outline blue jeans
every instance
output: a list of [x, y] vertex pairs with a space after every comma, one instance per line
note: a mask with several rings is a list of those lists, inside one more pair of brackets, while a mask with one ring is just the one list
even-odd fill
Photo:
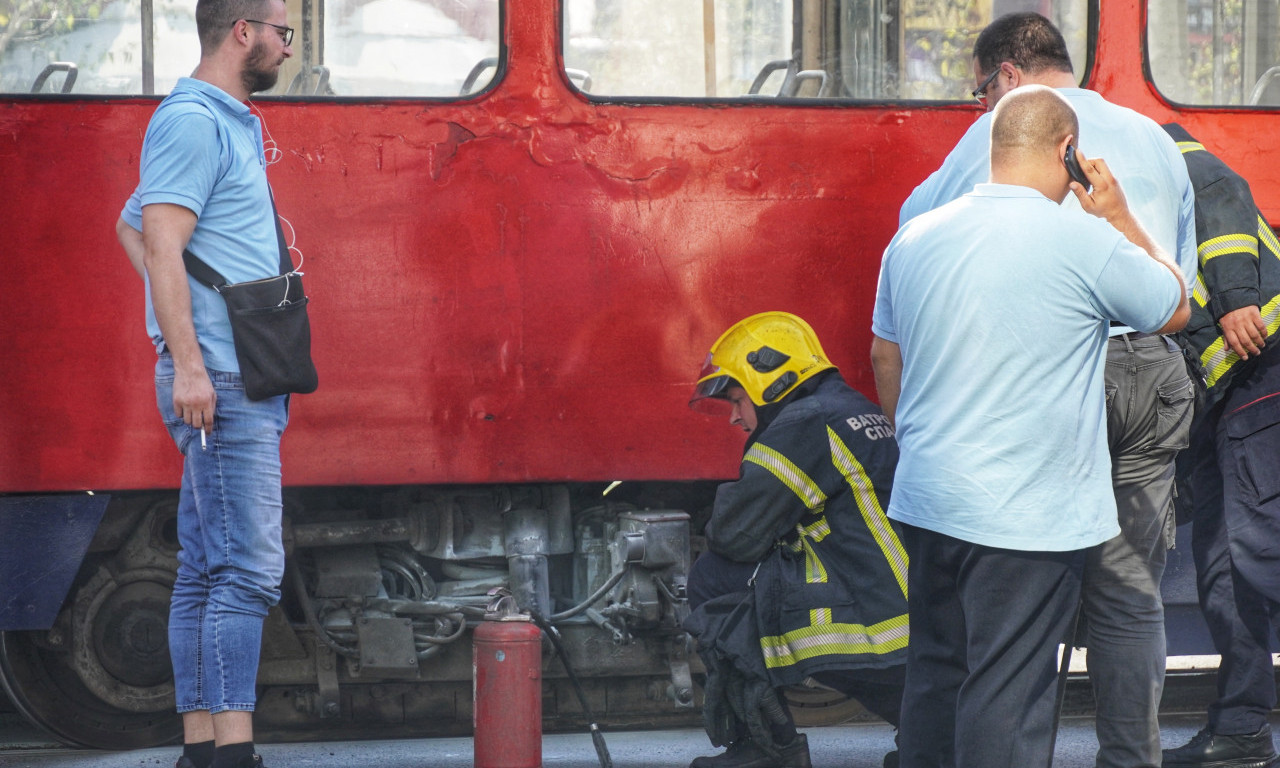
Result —
[[185, 458], [178, 512], [179, 566], [172, 596], [168, 632], [178, 711], [253, 711], [256, 701], [255, 688], [264, 617], [277, 600], [285, 561], [281, 533], [282, 502], [279, 445], [289, 416], [287, 395], [254, 402], [246, 398], [239, 373], [208, 371], [217, 396], [213, 429], [202, 449], [199, 430], [186, 425], [173, 409], [174, 367], [170, 356], [161, 354], [156, 366], [156, 399], [166, 427]]

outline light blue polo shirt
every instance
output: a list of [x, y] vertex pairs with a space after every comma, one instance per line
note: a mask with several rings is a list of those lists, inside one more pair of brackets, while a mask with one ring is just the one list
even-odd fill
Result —
[[873, 318], [874, 335], [900, 345], [904, 363], [896, 420], [900, 455], [888, 515], [895, 520], [982, 545], [1018, 550], [1059, 551], [1082, 549], [1119, 534], [1106, 435], [1103, 374], [1109, 317], [1148, 332], [1170, 320], [1179, 296], [1176, 278], [1102, 219], [1060, 206], [1031, 188], [982, 183], [962, 198], [913, 219], [896, 234], [884, 254]]
[[[1197, 244], [1195, 230], [1195, 194], [1183, 159], [1175, 143], [1157, 123], [1135, 111], [1109, 102], [1096, 92], [1078, 88], [1057, 89], [1075, 109], [1080, 125], [1078, 146], [1088, 159], [1102, 157], [1121, 184], [1131, 210], [1158, 245], [1180, 266], [1190, 296], [1197, 276]], [[900, 212], [900, 225], [920, 214], [954, 200], [989, 179], [991, 113], [984, 114], [969, 129], [938, 169], [916, 188], [906, 200]], [[1081, 210], [1073, 193], [1068, 195], [1063, 206]], [[1134, 330], [1125, 326], [1112, 329], [1112, 335]]]
[[[158, 203], [178, 204], [194, 212], [199, 218], [187, 248], [233, 283], [268, 277], [279, 273], [280, 256], [267, 179], [260, 122], [248, 107], [214, 85], [192, 78], [181, 78], [153, 115], [143, 141], [139, 184], [120, 215], [126, 223], [141, 231], [143, 206]], [[191, 292], [193, 320], [207, 369], [239, 372], [224, 299], [188, 275]], [[146, 329], [159, 348], [162, 338], [155, 316], [148, 282], [146, 298]]]

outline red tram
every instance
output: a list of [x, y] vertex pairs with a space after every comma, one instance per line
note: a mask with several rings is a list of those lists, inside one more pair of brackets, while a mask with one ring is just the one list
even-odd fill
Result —
[[[319, 392], [295, 400], [283, 450], [289, 565], [282, 605], [268, 620], [260, 679], [259, 730], [285, 736], [464, 733], [471, 718], [468, 622], [493, 588], [546, 579], [569, 649], [600, 719], [614, 726], [688, 722], [694, 702], [688, 641], [678, 630], [679, 593], [715, 481], [735, 475], [741, 437], [684, 407], [701, 358], [722, 329], [750, 313], [779, 308], [808, 318], [852, 385], [871, 393], [869, 320], [881, 252], [895, 230], [900, 203], [977, 116], [969, 58], [973, 37], [995, 14], [1030, 9], [1050, 15], [1068, 36], [1081, 82], [1160, 121], [1176, 120], [1246, 175], [1268, 220], [1280, 219], [1280, 165], [1266, 162], [1279, 147], [1280, 0], [682, 0], [287, 0], [297, 38], [277, 89], [255, 100], [269, 136], [276, 201], [295, 233], [310, 291]], [[165, 634], [180, 461], [156, 414], [141, 286], [114, 241], [113, 222], [137, 180], [142, 133], [159, 98], [198, 58], [191, 0], [0, 0], [0, 231], [4, 232], [0, 348], [0, 681], [20, 711], [69, 742], [114, 749], [159, 743], [177, 736]], [[548, 666], [544, 710], [550, 726], [579, 722], [560, 667]], [[849, 715], [847, 706], [819, 692], [796, 693], [809, 722]]]

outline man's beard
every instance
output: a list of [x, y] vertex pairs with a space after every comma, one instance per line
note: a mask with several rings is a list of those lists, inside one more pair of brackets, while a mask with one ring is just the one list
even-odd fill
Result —
[[279, 76], [279, 64], [272, 65], [268, 63], [271, 56], [264, 43], [259, 42], [253, 47], [241, 73], [242, 82], [250, 94], [268, 90], [276, 84]]

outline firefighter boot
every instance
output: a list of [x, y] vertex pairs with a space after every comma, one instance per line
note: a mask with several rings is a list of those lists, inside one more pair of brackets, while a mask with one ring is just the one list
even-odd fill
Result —
[[1163, 768], [1267, 768], [1277, 762], [1277, 754], [1274, 748], [1269, 725], [1265, 724], [1255, 734], [1227, 735], [1214, 734], [1208, 726], [1203, 729], [1184, 746], [1163, 751]]
[[718, 755], [698, 757], [691, 762], [690, 768], [810, 768], [811, 764], [806, 734], [798, 734], [788, 745], [778, 747], [779, 757], [773, 757], [749, 738], [744, 738], [730, 745], [725, 752]]

